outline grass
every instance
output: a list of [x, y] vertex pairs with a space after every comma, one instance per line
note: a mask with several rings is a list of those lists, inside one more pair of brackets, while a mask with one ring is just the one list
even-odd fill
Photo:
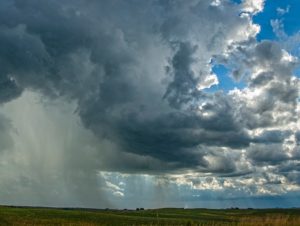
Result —
[[153, 225], [151, 226], [162, 225], [168, 226], [175, 225], [192, 226], [196, 225], [205, 226], [293, 226], [300, 226], [300, 209], [286, 209], [238, 210], [237, 209], [231, 210], [191, 209], [181, 209], [171, 208], [135, 211], [131, 210], [104, 210], [82, 209], [66, 209], [44, 208], [16, 207], [0, 206], [0, 225], [21, 225], [25, 226], [34, 225], [56, 225], [73, 226], [77, 225], [84, 226], [104, 225], [115, 226], [130, 225], [134, 226], [141, 225]]

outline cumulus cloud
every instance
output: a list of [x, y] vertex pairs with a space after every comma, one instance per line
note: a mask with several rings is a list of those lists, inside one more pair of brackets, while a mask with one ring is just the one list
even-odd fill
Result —
[[248, 13], [255, 14], [256, 14], [262, 11], [264, 7], [265, 0], [246, 0], [244, 1], [243, 2], [243, 11]]
[[[218, 180], [222, 177], [243, 177], [252, 173], [259, 178], [260, 174], [254, 174], [265, 165], [278, 166], [299, 159], [299, 79], [292, 74], [298, 63], [298, 59], [276, 42], [255, 40], [260, 28], [251, 18], [263, 10], [264, 1], [246, 0], [239, 4], [228, 1], [193, 0], [189, 1], [115, 1], [47, 1], [42, 3], [38, 1], [3, 0], [0, 4], [0, 103], [6, 118], [0, 118], [0, 127], [4, 128], [0, 135], [1, 149], [11, 150], [3, 152], [3, 164], [14, 166], [13, 162], [22, 161], [10, 175], [0, 174], [8, 188], [12, 177], [16, 178], [15, 191], [5, 198], [7, 202], [18, 199], [19, 185], [26, 184], [29, 197], [33, 196], [30, 189], [34, 187], [40, 191], [50, 191], [43, 184], [44, 178], [53, 182], [52, 192], [47, 196], [42, 192], [34, 203], [43, 204], [71, 203], [73, 197], [81, 197], [74, 205], [109, 206], [104, 194], [109, 193], [117, 197], [126, 197], [125, 189], [98, 172], [105, 171], [128, 173], [146, 173], [160, 176], [193, 172], [195, 176], [203, 174], [216, 175], [206, 184], [217, 187], [236, 186], [234, 180]], [[212, 70], [215, 63], [226, 65], [231, 71], [230, 76], [235, 80], [245, 82], [246, 88], [227, 91], [210, 92], [206, 90], [221, 82]], [[297, 182], [297, 176], [289, 176], [270, 169], [269, 174], [276, 173]], [[56, 189], [63, 189], [61, 201], [54, 199]], [[193, 181], [194, 177], [183, 176], [182, 181]], [[280, 24], [273, 22], [274, 29], [281, 29]], [[60, 113], [57, 119], [53, 109], [66, 114]], [[34, 106], [25, 111], [24, 104]], [[11, 132], [14, 126], [17, 132], [12, 137]], [[32, 173], [43, 168], [39, 175]], [[43, 164], [47, 157], [49, 166]], [[68, 103], [66, 111], [62, 103]]]

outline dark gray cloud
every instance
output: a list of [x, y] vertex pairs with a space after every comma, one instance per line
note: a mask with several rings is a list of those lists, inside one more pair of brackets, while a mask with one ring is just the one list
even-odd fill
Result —
[[248, 153], [249, 158], [256, 163], [253, 165], [261, 164], [265, 164], [263, 163], [267, 162], [272, 165], [273, 164], [277, 164], [283, 161], [290, 159], [286, 152], [283, 149], [282, 145], [280, 144], [264, 144], [260, 145], [253, 145], [249, 148]]
[[297, 144], [300, 145], [300, 131], [298, 131], [295, 133]]
[[[199, 84], [208, 85], [215, 80], [209, 69], [209, 56], [216, 53], [224, 44], [223, 36], [230, 36], [234, 29], [228, 29], [234, 22], [233, 18], [223, 28], [215, 25], [229, 14], [238, 19], [238, 6], [230, 3], [223, 3], [230, 11], [226, 12], [213, 5], [209, 1], [184, 3], [182, 1], [162, 3], [158, 1], [148, 2], [149, 10], [145, 10], [144, 4], [133, 1], [112, 3], [104, 1], [100, 3], [93, 1], [85, 5], [83, 0], [71, 3], [54, 1], [43, 4], [37, 1], [6, 1], [2, 3], [9, 15], [2, 20], [2, 37], [3, 48], [2, 53], [3, 77], [9, 77], [10, 85], [4, 85], [10, 93], [11, 99], [21, 94], [22, 90], [28, 88], [40, 91], [46, 96], [57, 97], [61, 96], [76, 100], [78, 104], [77, 111], [86, 127], [90, 129], [101, 139], [108, 139], [118, 144], [121, 150], [143, 156], [148, 156], [160, 161], [173, 163], [180, 168], [192, 168], [205, 163], [202, 159], [204, 153], [195, 153], [191, 150], [202, 144], [213, 146], [244, 147], [249, 145], [249, 136], [235, 119], [235, 109], [230, 100], [221, 94], [206, 94], [198, 89]], [[214, 38], [198, 40], [191, 36], [193, 31], [188, 31], [186, 25], [192, 18], [198, 21], [215, 21], [212, 28], [204, 27]], [[161, 55], [164, 62], [159, 61], [150, 56], [147, 48], [156, 55]], [[249, 21], [240, 18], [236, 26], [241, 26]], [[208, 61], [197, 68], [202, 58]], [[203, 103], [200, 115], [198, 113], [199, 102]], [[204, 43], [209, 46], [204, 48], [197, 43]], [[141, 61], [140, 57], [145, 57], [149, 62]], [[161, 67], [160, 71], [153, 70], [155, 66]], [[208, 55], [199, 58], [199, 53]], [[192, 29], [196, 29], [196, 24], [192, 23]], [[214, 43], [206, 43], [214, 39]], [[212, 11], [219, 16], [213, 16]], [[247, 35], [242, 39], [249, 39]], [[205, 12], [204, 16], [199, 12]], [[164, 68], [168, 68], [167, 74]], [[7, 54], [12, 50], [12, 54]]]
[[[270, 115], [276, 107], [278, 101], [285, 102], [294, 102], [297, 97], [297, 88], [290, 89], [290, 85], [277, 81], [273, 71], [263, 73], [250, 80], [251, 87], [263, 87], [265, 94], [254, 108], [237, 109], [235, 101], [223, 93], [206, 93], [197, 87], [213, 82], [214, 78], [209, 65], [210, 58], [217, 54], [222, 55], [226, 50], [226, 40], [240, 27], [245, 25], [250, 26], [248, 17], [239, 17], [240, 6], [226, 1], [219, 6], [208, 1], [192, 1], [188, 4], [181, 1], [171, 2], [149, 1], [147, 11], [144, 4], [133, 1], [112, 3], [104, 0], [100, 3], [93, 1], [85, 5], [84, 1], [66, 2], [51, 1], [44, 4], [33, 0], [28, 2], [16, 1], [5, 1], [1, 4], [7, 10], [2, 13], [9, 15], [1, 20], [1, 58], [3, 87], [1, 92], [3, 103], [19, 96], [24, 89], [28, 88], [40, 91], [46, 96], [57, 97], [61, 96], [76, 100], [78, 104], [77, 112], [85, 126], [90, 129], [101, 139], [108, 139], [118, 144], [121, 150], [167, 162], [173, 162], [182, 167], [195, 167], [199, 164], [204, 164], [202, 158], [204, 154], [191, 151], [201, 145], [239, 148], [249, 146], [250, 142], [269, 142], [271, 138], [251, 138], [243, 126], [251, 128], [275, 124]], [[283, 53], [280, 47], [274, 43], [267, 41], [260, 43], [249, 49], [245, 48], [245, 43], [253, 42], [256, 27], [252, 27], [253, 32], [242, 37], [236, 36], [239, 52], [232, 50], [232, 57], [236, 54], [248, 56], [242, 64], [250, 68], [258, 62], [261, 67], [276, 66], [276, 73], [285, 74], [287, 83], [292, 69], [290, 65], [277, 64], [282, 60]], [[204, 23], [209, 21], [212, 27], [199, 28], [190, 19]], [[201, 31], [210, 32], [209, 37], [193, 36]], [[223, 18], [227, 18], [227, 23], [222, 26], [217, 25]], [[152, 58], [150, 54], [161, 55], [161, 61]], [[219, 7], [228, 7], [228, 12], [223, 10]], [[259, 119], [255, 119], [256, 114], [260, 114]], [[154, 71], [153, 66], [161, 69]], [[240, 20], [235, 23], [233, 17]], [[144, 56], [148, 61], [140, 60]], [[187, 23], [192, 25], [188, 29]], [[268, 86], [273, 81], [274, 85]]]
[[252, 142], [257, 143], [269, 144], [276, 143], [281, 143], [289, 136], [293, 133], [293, 131], [285, 130], [268, 130], [259, 135], [252, 140]]
[[195, 76], [191, 70], [191, 65], [197, 60], [193, 58], [196, 50], [198, 46], [193, 46], [189, 43], [178, 43], [178, 49], [176, 53], [172, 59], [171, 64], [169, 70], [173, 69], [173, 76], [174, 74], [173, 80], [168, 86], [167, 90], [163, 98], [167, 98], [171, 106], [176, 108], [180, 108], [183, 104], [187, 104], [189, 102], [193, 101], [195, 97], [193, 96], [201, 96], [201, 92], [197, 91], [198, 78]]

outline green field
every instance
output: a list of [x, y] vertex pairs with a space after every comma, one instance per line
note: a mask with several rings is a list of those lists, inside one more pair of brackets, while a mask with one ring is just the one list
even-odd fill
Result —
[[171, 208], [148, 210], [104, 210], [82, 209], [66, 209], [44, 208], [12, 207], [0, 206], [0, 225], [69, 225], [67, 226], [76, 225], [114, 225], [118, 226], [125, 225], [200, 225], [221, 226], [225, 225], [248, 226], [276, 225], [296, 226], [300, 226], [300, 209], [271, 209], [255, 210], [251, 209], [243, 210], [234, 209], [222, 210], [198, 209], [179, 209]]

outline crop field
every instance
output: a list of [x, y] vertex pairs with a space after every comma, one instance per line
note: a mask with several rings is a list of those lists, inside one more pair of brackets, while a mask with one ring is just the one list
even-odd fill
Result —
[[232, 209], [222, 210], [200, 209], [186, 209], [170, 208], [160, 209], [138, 210], [116, 210], [76, 209], [37, 208], [23, 207], [18, 207], [0, 206], [0, 225], [58, 225], [65, 225], [69, 226], [76, 225], [88, 226], [97, 225], [114, 225], [118, 226], [127, 225], [174, 225], [193, 226], [191, 225], [210, 226], [269, 226], [273, 225], [278, 226], [300, 226], [300, 209], [263, 209], [259, 210], [253, 209]]

